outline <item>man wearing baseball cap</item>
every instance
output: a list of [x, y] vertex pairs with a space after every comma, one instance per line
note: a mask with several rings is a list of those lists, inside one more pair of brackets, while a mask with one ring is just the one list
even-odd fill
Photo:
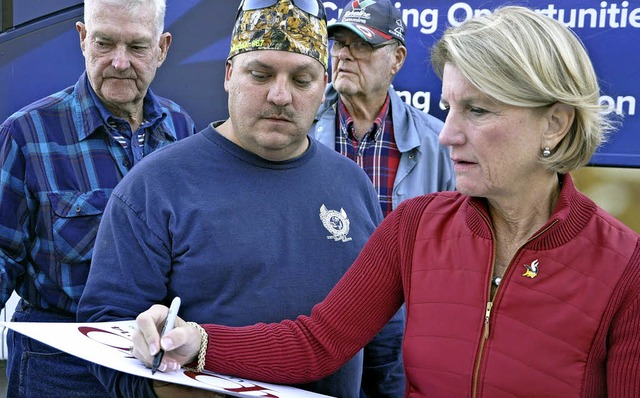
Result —
[[[455, 189], [454, 173], [447, 149], [439, 144], [438, 135], [443, 125], [442, 121], [403, 102], [390, 83], [403, 66], [407, 53], [407, 29], [400, 10], [389, 0], [356, 0], [346, 2], [338, 21], [329, 26], [332, 79], [325, 92], [325, 99], [316, 116], [310, 135], [354, 161], [362, 167], [374, 184], [382, 211], [385, 217], [405, 199], [432, 192]], [[394, 352], [392, 343], [384, 358], [381, 351], [372, 352], [366, 347], [361, 396], [402, 396], [404, 389], [404, 372], [395, 362], [369, 367], [369, 363], [402, 354]], [[379, 372], [387, 372], [387, 383], [378, 383]], [[392, 328], [393, 320], [387, 327]]]
[[[164, 150], [140, 165], [141, 169], [121, 182], [102, 218], [92, 268], [79, 308], [80, 321], [105, 321], [132, 319], [155, 303], [169, 303], [176, 295], [182, 299], [179, 315], [202, 323], [213, 322], [236, 326], [293, 319], [301, 313], [309, 314], [313, 305], [321, 301], [350, 266], [382, 218], [373, 184], [356, 164], [307, 136], [327, 83], [328, 41], [325, 12], [320, 0], [244, 0], [238, 9], [226, 65], [224, 86], [228, 94], [229, 119], [212, 124], [174, 149]], [[128, 375], [113, 376], [117, 372], [96, 366], [92, 368], [113, 396], [148, 397], [176, 397], [187, 388]], [[334, 374], [322, 380], [295, 387], [332, 396], [358, 398], [363, 358], [362, 351]], [[382, 340], [400, 344], [403, 330], [396, 330]], [[164, 365], [158, 371], [172, 371]]]
[[438, 135], [443, 125], [442, 121], [403, 102], [391, 84], [395, 76], [403, 66], [407, 53], [406, 37], [407, 29], [400, 10], [394, 6], [390, 0], [356, 0], [347, 2], [337, 22], [329, 25], [330, 48], [332, 77], [325, 93], [325, 100], [316, 116], [311, 134], [323, 143], [359, 163], [371, 178], [378, 193], [381, 207], [385, 216], [398, 206], [403, 200], [431, 192], [455, 189], [454, 173], [447, 149], [438, 143]]

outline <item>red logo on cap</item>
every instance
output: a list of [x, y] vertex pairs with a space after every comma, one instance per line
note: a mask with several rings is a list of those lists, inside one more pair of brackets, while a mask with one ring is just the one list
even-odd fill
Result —
[[354, 9], [359, 8], [363, 9], [369, 6], [370, 5], [375, 4], [375, 1], [373, 0], [366, 0], [361, 3], [359, 0], [354, 0], [352, 3], [352, 8]]

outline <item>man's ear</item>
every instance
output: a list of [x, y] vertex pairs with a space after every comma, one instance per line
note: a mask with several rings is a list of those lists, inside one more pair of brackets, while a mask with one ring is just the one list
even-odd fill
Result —
[[224, 89], [228, 94], [229, 90], [228, 83], [230, 79], [233, 72], [233, 66], [232, 62], [229, 58], [226, 62], [225, 66], [225, 70]]
[[80, 22], [76, 22], [76, 29], [79, 33], [80, 47], [83, 54], [85, 53], [85, 41], [87, 34], [86, 27], [84, 23]]
[[325, 101], [325, 97], [326, 87], [328, 83], [329, 79], [328, 74], [329, 73], [325, 71], [324, 76], [323, 94], [322, 101], [323, 102]]
[[399, 72], [403, 65], [406, 59], [407, 53], [407, 48], [403, 45], [400, 44], [396, 46], [394, 54], [394, 62], [391, 69], [391, 74], [394, 76]]
[[161, 52], [159, 59], [158, 66], [157, 65], [158, 68], [162, 65], [165, 60], [170, 46], [172, 42], [172, 36], [169, 32], [165, 32], [160, 36], [159, 45]]
[[543, 146], [544, 146], [554, 149], [558, 144], [566, 135], [569, 131], [575, 119], [575, 109], [573, 106], [561, 103], [558, 102], [550, 106], [546, 113], [547, 128], [543, 135]]

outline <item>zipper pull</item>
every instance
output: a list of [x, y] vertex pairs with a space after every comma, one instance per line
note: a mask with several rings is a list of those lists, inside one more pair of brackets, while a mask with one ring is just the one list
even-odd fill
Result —
[[489, 336], [489, 324], [492, 306], [493, 304], [492, 302], [488, 302], [486, 307], [485, 314], [484, 336], [485, 341]]

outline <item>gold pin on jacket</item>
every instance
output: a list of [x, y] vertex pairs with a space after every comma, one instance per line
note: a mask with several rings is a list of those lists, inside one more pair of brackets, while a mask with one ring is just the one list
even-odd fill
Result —
[[535, 278], [538, 274], [538, 266], [539, 262], [537, 258], [530, 264], [532, 265], [524, 264], [524, 266], [527, 270], [522, 276], [531, 278]]

